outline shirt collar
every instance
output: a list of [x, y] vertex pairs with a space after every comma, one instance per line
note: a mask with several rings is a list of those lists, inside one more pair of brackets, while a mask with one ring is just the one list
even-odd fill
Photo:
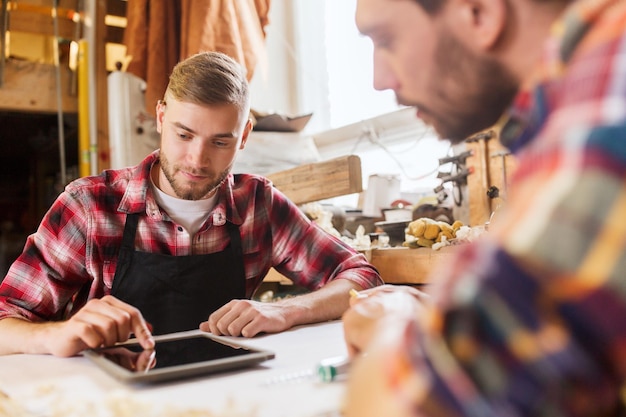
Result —
[[155, 216], [155, 211], [159, 211], [150, 186], [150, 174], [152, 167], [158, 160], [159, 154], [159, 149], [148, 155], [145, 159], [136, 166], [131, 168], [127, 168], [129, 171], [126, 178], [127, 182], [126, 189], [118, 207], [118, 211], [128, 213], [139, 213], [144, 211], [150, 216]]
[[[156, 150], [147, 156], [140, 164], [135, 167], [131, 168], [125, 193], [118, 207], [119, 211], [127, 213], [137, 213], [145, 211], [146, 215], [160, 221], [164, 216], [157, 203], [150, 185], [151, 184], [150, 173], [153, 166], [159, 159], [159, 150]], [[233, 193], [234, 181], [234, 177], [231, 172], [217, 190], [218, 198], [217, 203], [213, 210], [213, 215], [209, 217], [209, 221], [217, 225], [223, 225], [225, 220], [238, 225], [242, 224], [241, 217], [237, 209]]]

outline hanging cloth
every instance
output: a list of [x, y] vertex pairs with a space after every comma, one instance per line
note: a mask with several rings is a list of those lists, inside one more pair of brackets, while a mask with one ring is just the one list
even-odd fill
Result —
[[171, 1], [129, 0], [127, 4], [127, 24], [124, 34], [124, 43], [127, 48], [126, 54], [132, 57], [127, 69], [128, 72], [137, 76], [146, 82], [145, 100], [147, 112], [155, 117], [155, 107], [158, 100], [162, 99], [168, 82], [171, 71], [180, 58], [179, 36], [180, 10], [180, 1], [176, 0]]
[[256, 66], [265, 56], [265, 27], [268, 23], [270, 0], [174, 0], [170, 1], [154, 0], [127, 0], [127, 26], [124, 33], [124, 43], [127, 48], [127, 55], [132, 56], [127, 71], [146, 81], [146, 90], [145, 95], [146, 111], [154, 116], [157, 101], [163, 97], [172, 70], [176, 63], [196, 53], [206, 51], [216, 51], [226, 53], [246, 68], [247, 79], [251, 80]]

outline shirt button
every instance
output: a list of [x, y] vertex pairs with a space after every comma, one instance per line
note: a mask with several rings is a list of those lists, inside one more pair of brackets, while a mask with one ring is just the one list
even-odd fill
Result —
[[180, 233], [181, 232], [183, 231], [183, 228], [180, 226], [178, 226], [177, 229]]

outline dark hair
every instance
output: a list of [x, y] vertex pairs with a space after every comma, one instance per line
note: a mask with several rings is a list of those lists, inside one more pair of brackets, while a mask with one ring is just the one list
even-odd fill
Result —
[[427, 13], [432, 14], [433, 14], [439, 11], [443, 6], [446, 2], [448, 0], [416, 0], [416, 1]]
[[245, 110], [249, 105], [249, 87], [243, 67], [230, 57], [220, 52], [202, 52], [191, 56], [177, 64], [171, 73], [165, 95], [165, 102], [169, 97], [179, 101], [207, 105], [233, 104]]
[[[438, 12], [447, 2], [447, 0], [415, 0], [426, 12], [430, 14], [434, 14]], [[538, 2], [561, 2], [567, 4], [572, 2], [575, 0], [532, 0]]]

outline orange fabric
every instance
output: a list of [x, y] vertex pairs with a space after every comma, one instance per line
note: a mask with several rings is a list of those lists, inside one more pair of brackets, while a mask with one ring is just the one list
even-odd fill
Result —
[[240, 63], [246, 68], [248, 81], [252, 78], [256, 66], [265, 50], [265, 27], [269, 22], [268, 15], [271, 0], [183, 0], [173, 1], [127, 0], [127, 26], [125, 32], [124, 42], [127, 47], [127, 55], [131, 55], [132, 59], [127, 70], [146, 81], [146, 110], [154, 116], [154, 108], [157, 100], [162, 98], [173, 66], [181, 60], [201, 51], [219, 51], [229, 55]]
[[244, 1], [222, 0], [181, 0], [182, 4], [181, 31], [181, 60], [200, 51], [220, 51], [232, 57], [243, 65], [247, 70], [247, 79], [251, 79], [260, 54], [264, 49], [264, 25], [268, 23], [267, 16], [270, 0], [248, 0]]
[[157, 100], [162, 99], [172, 67], [179, 61], [179, 27], [180, 3], [175, 1], [128, 0], [127, 5], [127, 25], [124, 35], [124, 42], [127, 47], [127, 55], [132, 56], [127, 71], [145, 80], [147, 85], [145, 95], [146, 109], [150, 114], [155, 115], [155, 108]]

